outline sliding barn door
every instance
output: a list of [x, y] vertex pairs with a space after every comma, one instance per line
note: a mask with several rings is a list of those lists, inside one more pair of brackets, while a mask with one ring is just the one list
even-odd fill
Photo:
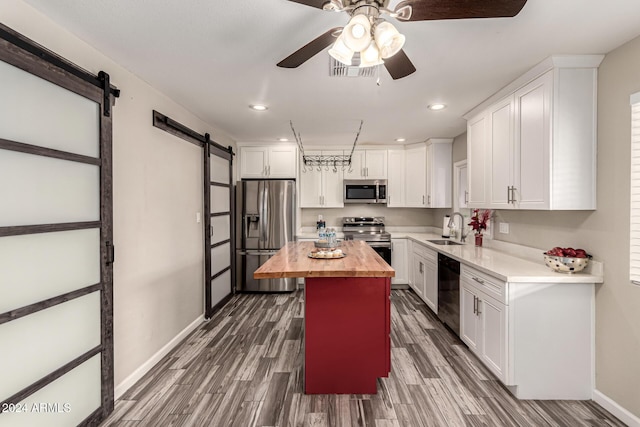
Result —
[[234, 252], [233, 243], [233, 210], [232, 155], [229, 151], [221, 149], [209, 142], [205, 142], [204, 148], [205, 166], [204, 170], [205, 174], [204, 188], [205, 192], [205, 212], [207, 212], [205, 223], [205, 317], [210, 318], [216, 306], [222, 303], [232, 292], [233, 277], [232, 258]]
[[111, 119], [103, 114], [103, 93], [101, 89], [47, 63], [5, 41], [0, 39], [0, 395], [0, 426], [72, 426], [97, 422], [113, 409], [112, 300], [112, 268], [109, 257], [112, 248], [111, 179]]

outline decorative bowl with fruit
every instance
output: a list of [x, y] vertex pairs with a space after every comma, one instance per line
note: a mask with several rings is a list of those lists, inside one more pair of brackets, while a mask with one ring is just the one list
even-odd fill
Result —
[[581, 271], [587, 266], [591, 255], [587, 254], [585, 250], [581, 249], [554, 247], [554, 248], [544, 253], [543, 252], [545, 263], [554, 271], [564, 273], [573, 273]]

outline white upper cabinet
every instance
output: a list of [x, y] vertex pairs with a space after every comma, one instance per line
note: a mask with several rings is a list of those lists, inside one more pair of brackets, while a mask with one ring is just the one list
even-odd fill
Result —
[[468, 121], [467, 128], [467, 156], [468, 178], [468, 208], [480, 207], [484, 207], [488, 204], [487, 175], [490, 170], [487, 166], [487, 159], [490, 152], [488, 141], [488, 120], [486, 111]]
[[352, 163], [349, 170], [345, 170], [344, 179], [387, 179], [387, 150], [365, 149], [367, 150], [354, 150], [352, 157]]
[[484, 105], [479, 106], [468, 115], [469, 208], [479, 208], [543, 210], [591, 210], [596, 208], [596, 171], [597, 69], [602, 59], [601, 55], [551, 57], [514, 82], [498, 95], [504, 95], [496, 101], [497, 94]]
[[452, 147], [453, 139], [445, 138], [431, 139], [427, 140], [427, 206], [431, 208], [448, 208], [452, 207]]
[[513, 97], [509, 97], [490, 108], [488, 113], [489, 121], [489, 145], [490, 149], [489, 164], [489, 190], [490, 200], [489, 207], [496, 209], [507, 209], [511, 208], [511, 189], [514, 185], [515, 164], [513, 160], [516, 150], [514, 145], [513, 130]]
[[[328, 208], [344, 207], [343, 198], [343, 172], [342, 167], [305, 167], [301, 162], [300, 169], [300, 207], [305, 208], [317, 207]], [[342, 155], [343, 151], [304, 151], [309, 155]]]
[[427, 207], [427, 174], [426, 170], [427, 166], [427, 149], [425, 144], [419, 144], [406, 149], [405, 156], [405, 207]]
[[387, 207], [405, 207], [405, 149], [399, 149], [397, 150], [388, 150], [388, 168]]
[[278, 145], [276, 146], [244, 146], [240, 147], [240, 178], [296, 178], [297, 150], [296, 146]]
[[449, 208], [452, 202], [452, 139], [430, 139], [426, 143], [415, 144], [406, 149], [405, 154], [405, 207], [412, 207]]

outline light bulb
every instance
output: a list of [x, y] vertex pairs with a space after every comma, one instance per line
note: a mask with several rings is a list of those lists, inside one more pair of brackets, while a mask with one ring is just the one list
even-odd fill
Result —
[[371, 24], [368, 17], [364, 15], [355, 15], [345, 27], [342, 35], [344, 35], [344, 42], [348, 48], [355, 52], [359, 52], [367, 48], [371, 41]]
[[364, 36], [364, 35], [366, 31], [364, 27], [364, 26], [359, 23], [356, 23], [356, 24], [352, 26], [351, 31], [352, 36], [358, 39]]
[[372, 41], [366, 49], [360, 52], [361, 60], [360, 67], [369, 67], [384, 64], [380, 57], [380, 53], [374, 41]]

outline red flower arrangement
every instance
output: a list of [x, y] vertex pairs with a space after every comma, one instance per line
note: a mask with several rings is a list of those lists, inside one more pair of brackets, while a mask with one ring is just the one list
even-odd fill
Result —
[[483, 230], [487, 229], [487, 224], [491, 217], [491, 210], [483, 210], [481, 213], [479, 209], [474, 209], [473, 214], [471, 218], [471, 222], [467, 225], [470, 225], [477, 235], [481, 235]]

